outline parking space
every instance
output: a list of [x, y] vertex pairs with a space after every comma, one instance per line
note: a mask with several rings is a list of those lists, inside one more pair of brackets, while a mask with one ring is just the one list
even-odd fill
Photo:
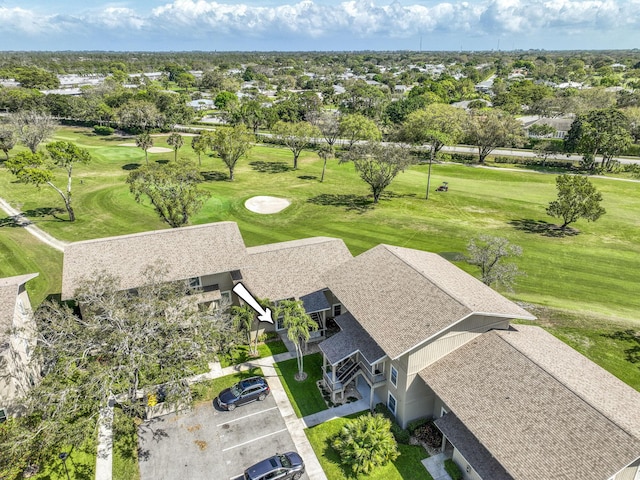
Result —
[[[210, 403], [198, 405], [191, 411], [163, 416], [140, 425], [140, 468], [141, 480], [212, 480], [232, 480], [241, 479], [245, 468], [276, 453], [297, 451], [272, 394], [263, 401], [242, 406], [230, 412], [219, 410]], [[301, 478], [308, 479], [306, 474]]]

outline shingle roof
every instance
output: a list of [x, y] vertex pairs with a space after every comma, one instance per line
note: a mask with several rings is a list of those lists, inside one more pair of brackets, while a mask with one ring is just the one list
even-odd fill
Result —
[[470, 275], [436, 254], [422, 251], [385, 245], [380, 245], [363, 253], [325, 275], [327, 285], [390, 358], [396, 358], [438, 332], [473, 313], [482, 313], [509, 318], [534, 319], [532, 315], [500, 295]]
[[210, 224], [147, 232], [71, 243], [65, 247], [63, 267], [62, 299], [72, 298], [82, 279], [97, 272], [103, 272], [120, 277], [122, 289], [134, 288], [143, 284], [143, 273], [147, 267], [161, 262], [167, 269], [165, 280], [170, 281], [240, 269], [246, 258], [246, 249], [236, 222], [220, 222]]
[[353, 257], [341, 239], [325, 237], [315, 237], [306, 239], [290, 241], [247, 248], [248, 257], [242, 271], [246, 287], [256, 296], [274, 301], [290, 298], [298, 298], [327, 287], [321, 276], [326, 271], [344, 263]]
[[361, 353], [370, 365], [384, 357], [385, 353], [376, 343], [371, 337], [360, 325], [350, 313], [346, 313], [335, 318], [336, 323], [340, 326], [341, 331], [325, 340], [320, 343], [319, 347], [331, 365], [334, 365], [357, 351]]
[[331, 307], [324, 292], [325, 291], [320, 290], [306, 295], [301, 296], [300, 299], [303, 303], [304, 308], [307, 313], [318, 312], [325, 310], [329, 310]]
[[38, 273], [33, 273], [16, 276], [0, 278], [0, 338], [4, 337], [6, 333], [6, 329], [10, 328], [13, 324], [17, 298], [19, 293], [20, 286], [39, 275]]
[[[518, 325], [508, 331], [492, 331], [481, 335], [421, 371], [419, 375], [515, 480], [579, 478], [583, 480], [607, 479], [640, 456], [640, 436], [637, 428], [640, 415], [640, 394], [581, 355], [548, 333], [537, 327]], [[612, 408], [614, 401], [619, 409]]]
[[450, 412], [435, 420], [436, 425], [469, 463], [479, 475], [482, 479], [499, 480], [511, 480], [512, 478], [504, 469], [500, 464], [453, 413]]

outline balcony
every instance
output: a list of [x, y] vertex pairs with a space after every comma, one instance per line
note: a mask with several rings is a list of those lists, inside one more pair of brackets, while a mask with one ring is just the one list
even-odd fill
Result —
[[329, 365], [324, 368], [323, 375], [326, 387], [333, 393], [341, 393], [349, 383], [355, 379], [358, 374], [362, 375], [369, 385], [373, 388], [383, 385], [386, 381], [386, 376], [382, 373], [375, 373], [371, 372], [371, 367], [363, 361], [356, 361], [350, 358], [337, 368]]

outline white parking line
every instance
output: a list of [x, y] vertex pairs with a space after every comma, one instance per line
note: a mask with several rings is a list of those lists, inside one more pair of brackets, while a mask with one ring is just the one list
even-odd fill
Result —
[[276, 406], [257, 412], [256, 412], [231, 420], [228, 421], [223, 423], [217, 424], [216, 427], [220, 427], [223, 425], [239, 421], [253, 416], [256, 415], [270, 411], [279, 408]]
[[262, 439], [273, 435], [287, 431], [287, 428], [283, 428], [283, 429], [264, 435], [242, 443], [222, 450], [220, 451], [225, 452], [231, 450], [235, 448], [243, 446], [248, 444]]

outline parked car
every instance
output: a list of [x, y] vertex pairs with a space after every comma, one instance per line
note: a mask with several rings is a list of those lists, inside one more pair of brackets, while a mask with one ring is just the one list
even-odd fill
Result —
[[258, 400], [262, 402], [270, 392], [270, 388], [266, 380], [262, 377], [257, 376], [245, 379], [237, 383], [231, 387], [224, 390], [219, 394], [216, 400], [219, 407], [231, 411], [238, 406]]
[[244, 475], [244, 480], [297, 480], [301, 478], [305, 469], [303, 460], [295, 451], [282, 454], [277, 454], [254, 465], [245, 470]]

